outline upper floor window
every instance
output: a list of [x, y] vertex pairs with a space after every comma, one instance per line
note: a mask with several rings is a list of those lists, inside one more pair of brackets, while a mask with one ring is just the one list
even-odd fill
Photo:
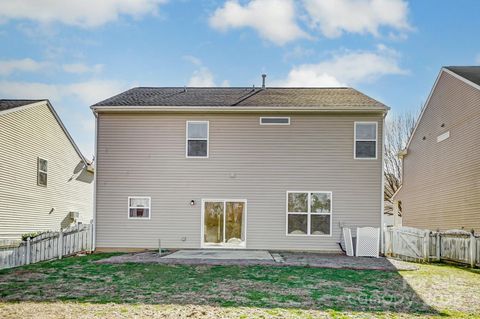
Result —
[[354, 159], [377, 159], [377, 122], [355, 122], [355, 128], [354, 137], [355, 141], [354, 148]]
[[209, 121], [187, 121], [187, 125], [186, 140], [187, 138], [186, 147], [186, 158], [208, 158], [209, 148]]
[[41, 158], [37, 158], [37, 185], [42, 186], [47, 186], [48, 168], [48, 164], [47, 160]]
[[290, 125], [290, 117], [261, 117], [260, 120], [260, 124], [263, 125]]

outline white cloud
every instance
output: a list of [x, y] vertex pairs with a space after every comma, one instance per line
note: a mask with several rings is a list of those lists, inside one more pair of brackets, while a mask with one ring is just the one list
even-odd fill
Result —
[[379, 35], [379, 28], [382, 26], [390, 27], [396, 30], [405, 31], [411, 29], [407, 19], [408, 13], [408, 3], [403, 0], [337, 0], [333, 1], [315, 0], [304, 0], [304, 5], [309, 17], [308, 19], [314, 29], [318, 29], [327, 37], [331, 38], [341, 36], [343, 32]]
[[478, 65], [480, 65], [480, 53], [478, 54], [477, 55], [475, 59], [475, 63]]
[[89, 105], [111, 96], [117, 94], [127, 87], [126, 85], [115, 81], [105, 80], [92, 80], [88, 81], [67, 84], [49, 84], [37, 82], [26, 82], [0, 81], [0, 95], [8, 98], [31, 99], [49, 99], [56, 102], [60, 102], [63, 98], [72, 97], [76, 98], [88, 105]]
[[126, 89], [126, 85], [121, 83], [117, 81], [105, 80], [89, 80], [91, 81], [80, 82], [66, 85], [62, 87], [62, 91], [67, 95], [75, 96], [83, 101], [87, 104], [92, 104], [117, 94]]
[[213, 74], [211, 72], [208, 68], [202, 66], [197, 70], [195, 70], [190, 78], [188, 84], [186, 85], [193, 87], [214, 87], [215, 85]]
[[295, 3], [291, 0], [252, 0], [247, 4], [242, 6], [237, 0], [228, 0], [223, 7], [218, 8], [209, 19], [210, 25], [214, 28], [218, 30], [224, 31], [235, 28], [249, 27], [255, 29], [262, 37], [279, 45], [282, 45], [298, 38], [305, 38], [309, 36], [296, 24]]
[[[306, 0], [299, 1], [287, 0], [251, 0], [243, 5], [237, 0], [229, 0], [221, 7], [217, 8], [210, 18], [210, 26], [221, 31], [226, 31], [230, 29], [249, 27], [255, 29], [262, 37], [279, 45], [302, 38], [313, 38], [298, 25], [297, 20], [307, 22], [309, 28], [315, 31], [320, 31], [325, 37], [332, 38], [339, 37], [344, 33], [371, 34], [378, 36], [380, 27], [387, 27], [391, 29], [387, 36], [393, 39], [404, 39], [407, 31], [413, 30], [408, 21], [409, 6], [406, 0]], [[300, 10], [296, 10], [296, 4]]]
[[[198, 58], [194, 56], [190, 55], [186, 55], [182, 58], [187, 61], [193, 65], [197, 67], [197, 68], [193, 73], [188, 81], [187, 86], [194, 87], [214, 87], [218, 85], [215, 82], [213, 73], [211, 72], [209, 68], [203, 65], [202, 61]], [[229, 80], [223, 80], [220, 86], [229, 86]]]
[[160, 4], [164, 4], [167, 0], [80, 0], [76, 1], [58, 0], [41, 1], [37, 0], [0, 0], [0, 21], [6, 21], [14, 19], [26, 19], [44, 23], [60, 22], [67, 25], [71, 25], [81, 27], [97, 27], [116, 20], [122, 15], [128, 15], [137, 18], [144, 15], [156, 13]]
[[272, 81], [273, 86], [288, 87], [339, 87], [346, 86], [346, 84], [342, 83], [334, 76], [322, 71], [315, 68], [315, 65], [302, 65], [295, 67], [289, 72], [287, 79], [279, 81]]
[[49, 63], [43, 62], [39, 62], [29, 58], [23, 59], [0, 60], [0, 76], [7, 76], [15, 72], [36, 72], [41, 70], [47, 67]]
[[78, 74], [91, 73], [100, 73], [103, 69], [104, 65], [100, 64], [91, 65], [87, 65], [83, 63], [73, 63], [69, 64], [63, 64], [62, 67], [63, 70], [68, 73]]
[[278, 81], [274, 81], [274, 84], [279, 86], [296, 87], [306, 86], [307, 87], [328, 87], [349, 86], [361, 83], [374, 81], [383, 76], [394, 74], [401, 75], [409, 73], [399, 66], [399, 54], [395, 51], [380, 44], [375, 51], [346, 51], [334, 54], [331, 58], [316, 64], [302, 64], [291, 69], [286, 79]]

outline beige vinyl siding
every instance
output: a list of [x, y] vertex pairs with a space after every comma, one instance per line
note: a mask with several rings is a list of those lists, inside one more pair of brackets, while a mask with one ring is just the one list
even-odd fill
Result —
[[[378, 121], [379, 145], [381, 145], [382, 115], [349, 115], [283, 114], [291, 117], [291, 126], [267, 126], [259, 124], [259, 117], [272, 114], [158, 114], [119, 114], [99, 114], [97, 162], [97, 244], [98, 248], [156, 248], [160, 238], [163, 248], [199, 248], [201, 244], [201, 199], [246, 199], [248, 208], [247, 225], [247, 249], [338, 250], [341, 222], [350, 227], [365, 226], [381, 226], [381, 156], [376, 160], [353, 160], [354, 121]], [[298, 237], [286, 236], [286, 194], [288, 190], [333, 191], [333, 233], [331, 237]], [[209, 120], [209, 159], [185, 158], [185, 123], [189, 120]], [[128, 220], [127, 215], [127, 196], [151, 196], [151, 220]], [[190, 205], [190, 200], [195, 200], [195, 206]]]
[[[402, 201], [403, 215], [403, 225], [436, 230], [459, 229], [463, 227], [467, 230], [475, 229], [480, 232], [480, 91], [466, 83], [443, 71], [440, 77], [411, 142], [407, 155], [404, 160], [404, 177], [403, 186], [395, 198]], [[441, 142], [437, 142], [437, 136], [450, 131], [450, 137]]]
[[[82, 170], [83, 163], [47, 105], [47, 104], [17, 110], [0, 115], [0, 237], [16, 237], [25, 232], [44, 230], [58, 230], [70, 211], [76, 211], [80, 213], [80, 221], [87, 223], [92, 219], [92, 212], [93, 174]], [[48, 187], [37, 186], [37, 156], [48, 160]], [[55, 208], [54, 212], [50, 213], [51, 208]]]

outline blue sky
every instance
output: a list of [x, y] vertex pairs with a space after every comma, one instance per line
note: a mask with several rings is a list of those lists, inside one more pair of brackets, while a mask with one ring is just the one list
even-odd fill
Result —
[[74, 1], [50, 0], [48, 6], [37, 0], [0, 0], [0, 98], [49, 98], [85, 155], [91, 159], [93, 153], [94, 121], [89, 105], [134, 86], [243, 86], [260, 85], [262, 72], [267, 74], [267, 86], [352, 86], [390, 106], [393, 112], [417, 112], [426, 98], [442, 65], [480, 65], [480, 42], [477, 35], [480, 25], [480, 1], [473, 0], [451, 1], [427, 0], [416, 1], [392, 0], [254, 0], [246, 1], [130, 0]]

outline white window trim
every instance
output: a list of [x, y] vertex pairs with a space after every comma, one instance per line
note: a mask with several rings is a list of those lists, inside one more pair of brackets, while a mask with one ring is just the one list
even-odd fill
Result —
[[[291, 122], [290, 117], [260, 117], [259, 121], [260, 123], [260, 125], [281, 125], [285, 126], [286, 125], [290, 125]], [[288, 119], [288, 123], [263, 123], [262, 120], [265, 119]]]
[[[354, 142], [353, 155], [354, 159], [359, 160], [377, 160], [378, 158], [378, 122], [370, 121], [355, 121], [354, 124]], [[375, 141], [375, 157], [357, 157], [356, 154], [356, 142], [358, 141], [360, 142], [365, 141]], [[375, 139], [359, 139], [357, 140], [356, 134], [356, 130], [357, 124], [375, 124]]]
[[[40, 157], [37, 157], [37, 186], [46, 187], [48, 186], [48, 160], [44, 158]], [[45, 173], [47, 177], [46, 180], [46, 185], [43, 185], [39, 183], [39, 173]], [[44, 171], [40, 169], [40, 160], [46, 161], [47, 163], [47, 171]]]
[[[286, 194], [286, 236], [291, 237], [306, 237], [304, 236], [313, 237], [332, 237], [333, 223], [333, 191], [287, 191]], [[326, 193], [330, 194], [330, 213], [311, 213], [311, 193]], [[308, 193], [307, 208], [308, 212], [288, 212], [288, 195], [291, 193]], [[289, 234], [288, 229], [288, 218], [289, 214], [307, 215], [307, 234]], [[330, 227], [328, 235], [322, 234], [310, 234], [311, 218], [312, 215], [326, 215], [330, 216]]]
[[[200, 248], [219, 249], [247, 249], [247, 236], [248, 232], [247, 228], [248, 222], [248, 208], [247, 199], [212, 199], [208, 198], [200, 200], [202, 204], [201, 211], [201, 233], [200, 244], [201, 242]], [[205, 206], [205, 202], [223, 202], [224, 210], [226, 210], [226, 202], [243, 202], [244, 204], [245, 225], [244, 226], [245, 245], [238, 246], [218, 245], [212, 245], [204, 242], [204, 238]], [[224, 223], [223, 231], [225, 232], [226, 223]]]
[[[185, 150], [185, 154], [186, 158], [203, 159], [208, 159], [209, 157], [209, 121], [198, 121], [193, 120], [191, 121], [186, 121], [186, 135]], [[207, 155], [205, 156], [189, 156], [188, 153], [188, 141], [190, 140], [206, 140], [207, 142]], [[188, 127], [190, 123], [196, 123], [207, 124], [207, 138], [189, 138], [188, 135]]]
[[[151, 197], [147, 196], [130, 196], [128, 197], [127, 208], [127, 215], [128, 219], [146, 220], [150, 220], [151, 219], [152, 211], [151, 207], [152, 205], [151, 201]], [[139, 208], [130, 206], [130, 200], [133, 199], [137, 199], [139, 198], [148, 198], [149, 202], [149, 207], [148, 205], [149, 212], [149, 216], [147, 217], [131, 217], [130, 214], [130, 209], [133, 208]]]

